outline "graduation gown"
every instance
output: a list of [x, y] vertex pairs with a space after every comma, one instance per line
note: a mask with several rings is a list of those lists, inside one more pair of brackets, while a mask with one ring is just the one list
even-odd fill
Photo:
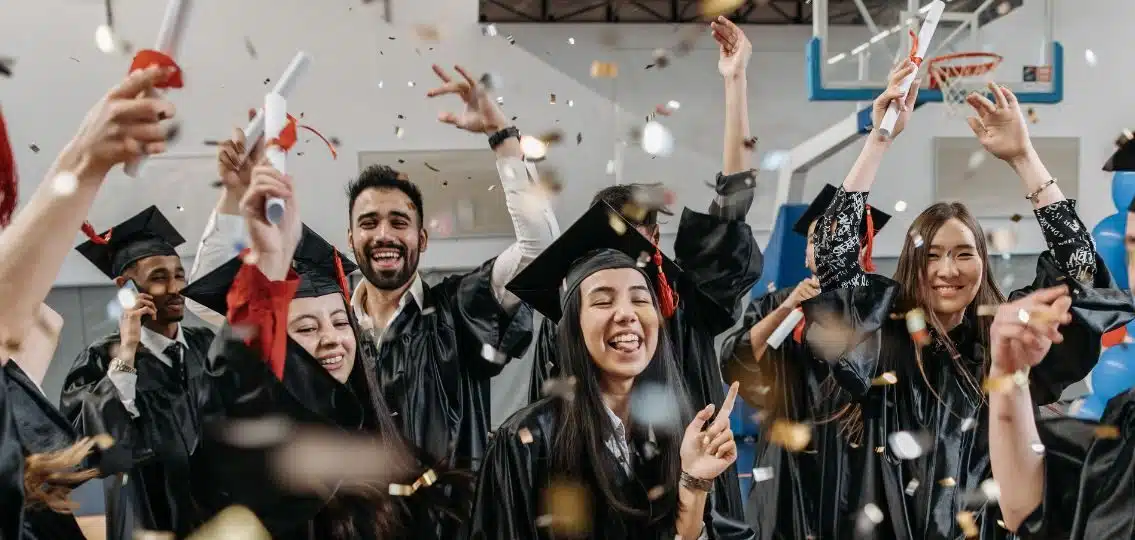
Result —
[[750, 405], [766, 413], [761, 425], [766, 426], [777, 420], [812, 424], [812, 435], [808, 446], [802, 452], [791, 452], [771, 441], [769, 429], [761, 429], [755, 444], [753, 468], [770, 477], [753, 483], [747, 496], [745, 511], [747, 520], [762, 540], [807, 538], [818, 530], [819, 523], [833, 523], [838, 511], [832, 499], [822, 494], [848, 481], [851, 471], [840, 448], [839, 423], [827, 421], [850, 401], [839, 392], [826, 363], [815, 357], [807, 346], [789, 336], [777, 348], [767, 347], [759, 362], [753, 356], [753, 347], [749, 335], [751, 328], [778, 308], [794, 292], [792, 287], [771, 292], [752, 302], [745, 312], [742, 325], [726, 337], [722, 347], [722, 369], [726, 377], [740, 382], [739, 395]]
[[65, 381], [59, 409], [81, 435], [110, 434], [117, 444], [130, 449], [135, 464], [125, 485], [124, 504], [117, 505], [116, 515], [108, 515], [116, 530], [129, 532], [134, 525], [151, 530], [173, 531], [180, 536], [190, 533], [207, 518], [194, 500], [191, 491], [190, 457], [199, 444], [202, 423], [201, 412], [211, 398], [205, 368], [208, 350], [215, 334], [211, 329], [181, 327], [188, 346], [184, 352], [182, 373], [167, 365], [140, 346], [136, 356], [137, 382], [135, 404], [141, 416], [132, 418], [121, 402], [116, 388], [107, 375], [107, 367], [113, 358], [111, 348], [120, 342], [117, 332], [97, 341], [81, 353]]
[[[982, 539], [1001, 538], [1008, 533], [996, 524], [1000, 512], [995, 504], [973, 509], [966, 502], [991, 475], [988, 445], [988, 407], [981, 388], [966, 383], [966, 372], [975, 381], [983, 380], [989, 362], [980, 336], [982, 324], [971, 305], [961, 324], [948, 332], [960, 355], [955, 360], [938, 339], [921, 349], [921, 365], [916, 361], [918, 352], [903, 319], [892, 319], [901, 284], [885, 277], [861, 273], [856, 263], [856, 251], [832, 248], [856, 241], [853, 216], [861, 216], [867, 193], [847, 194], [842, 189], [816, 230], [836, 232], [834, 239], [820, 234], [816, 241], [821, 283], [826, 292], [802, 304], [808, 324], [804, 339], [814, 351], [836, 349], [831, 367], [834, 379], [862, 411], [862, 435], [857, 444], [823, 449], [822, 459], [844, 460], [850, 472], [822, 496], [838, 502], [836, 520], [819, 519], [817, 538], [952, 539], [963, 535], [956, 516], [961, 511], [974, 511]], [[1065, 341], [1052, 347], [1043, 361], [1030, 372], [1030, 389], [1035, 404], [1042, 405], [1055, 401], [1066, 387], [1084, 378], [1097, 361], [1102, 334], [1129, 321], [1134, 312], [1129, 295], [1118, 290], [1075, 213], [1074, 201], [1061, 201], [1035, 212], [1051, 248], [1039, 257], [1034, 283], [1009, 295], [1012, 300], [1040, 288], [1066, 285], [1071, 289], [1073, 322], [1062, 329]], [[921, 456], [903, 460], [887, 438], [898, 431], [920, 435]], [[880, 508], [883, 519], [856, 536], [856, 522], [869, 503]], [[831, 276], [844, 274], [853, 284], [830, 289]], [[876, 377], [893, 371], [898, 384], [875, 385]]]
[[[1135, 485], [1133, 481], [1135, 445], [1132, 435], [1135, 428], [1135, 393], [1129, 391], [1110, 400], [1099, 423], [1064, 417], [1037, 420], [1039, 438], [1044, 447], [1044, 491], [1041, 503], [1019, 527], [1016, 534], [1023, 540], [1043, 540], [1056, 539], [1079, 540], [1112, 539], [1118, 540], [1135, 538]], [[1096, 430], [1102, 425], [1113, 426], [1121, 432], [1119, 438], [1100, 438]]]
[[424, 296], [420, 307], [412, 298], [385, 330], [380, 344], [376, 330], [363, 328], [359, 348], [374, 364], [386, 403], [405, 439], [438, 462], [445, 461], [451, 469], [477, 470], [487, 448], [491, 424], [489, 398], [489, 379], [500, 372], [506, 362], [523, 354], [532, 340], [532, 310], [522, 303], [512, 315], [505, 311], [493, 294], [492, 281], [493, 258], [469, 274], [448, 277], [434, 287], [423, 284]]
[[[519, 411], [498, 428], [479, 476], [472, 514], [467, 523], [467, 532], [469, 540], [533, 540], [554, 538], [550, 529], [536, 524], [542, 512], [542, 492], [557, 473], [549, 468], [552, 447], [557, 436], [559, 408], [566, 403], [555, 396], [541, 400]], [[647, 519], [621, 516], [601, 502], [596, 490], [591, 499], [590, 531], [587, 537], [594, 540], [671, 540], [675, 537], [674, 512], [652, 524]], [[650, 504], [647, 494], [661, 476], [654, 463], [637, 456], [634, 460], [633, 475], [628, 475], [612, 455], [608, 465], [618, 471], [619, 489], [628, 503], [638, 508], [649, 508]], [[709, 497], [706, 504], [705, 520], [708, 538], [752, 538], [752, 534], [724, 536], [716, 531], [732, 529], [733, 525], [720, 526], [717, 522], [723, 518], [713, 509], [714, 499]], [[521, 429], [533, 439], [528, 443], [522, 440]]]
[[[735, 307], [742, 296], [748, 293], [760, 277], [763, 257], [748, 224], [740, 220], [732, 220], [693, 211], [685, 207], [682, 214], [675, 245], [676, 262], [684, 270], [673, 285], [678, 297], [678, 305], [674, 316], [668, 320], [668, 329], [692, 407], [697, 410], [710, 403], [720, 406], [725, 396], [725, 389], [714, 341], [716, 336], [736, 324]], [[544, 382], [556, 376], [556, 331], [554, 322], [545, 319], [539, 331], [531, 390], [533, 402], [538, 400]], [[744, 519], [736, 468], [730, 468], [716, 479], [713, 497], [720, 512], [737, 520]], [[748, 529], [738, 529], [739, 535]]]

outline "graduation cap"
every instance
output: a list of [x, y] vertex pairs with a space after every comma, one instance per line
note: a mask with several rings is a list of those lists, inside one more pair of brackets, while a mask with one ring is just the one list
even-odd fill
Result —
[[1122, 171], [1135, 171], [1135, 139], [1126, 139], [1119, 144], [1117, 149], [1107, 161], [1103, 167], [1103, 171], [1111, 172]]
[[100, 270], [111, 279], [121, 276], [125, 269], [138, 260], [153, 256], [168, 256], [177, 255], [175, 248], [186, 241], [155, 206], [150, 206], [138, 214], [101, 234], [96, 234], [90, 223], [84, 222], [82, 229], [89, 239], [75, 248]]
[[[833, 201], [838, 189], [830, 184], [825, 184], [818, 195], [814, 198], [804, 213], [793, 226], [793, 231], [807, 238], [809, 228], [813, 222], [821, 217]], [[867, 217], [862, 223], [859, 233], [861, 237], [866, 237], [866, 255], [863, 267], [869, 272], [873, 272], [875, 268], [871, 256], [874, 236], [882, 229], [891, 218], [889, 214], [867, 204]]]
[[[339, 252], [328, 242], [304, 224], [300, 243], [293, 258], [293, 268], [301, 279], [294, 298], [310, 298], [339, 293], [349, 297], [349, 292], [346, 276], [359, 268]], [[231, 259], [207, 274], [196, 279], [182, 290], [182, 295], [222, 315], [227, 313], [227, 294], [243, 263], [242, 254]]]
[[643, 272], [655, 287], [664, 317], [671, 317], [678, 301], [667, 277], [676, 278], [681, 274], [681, 269], [607, 203], [599, 201], [565, 231], [534, 260], [508, 283], [507, 289], [550, 319], [557, 321], [562, 317], [561, 288], [565, 299], [571, 296], [585, 278], [601, 270], [617, 268], [636, 268]]

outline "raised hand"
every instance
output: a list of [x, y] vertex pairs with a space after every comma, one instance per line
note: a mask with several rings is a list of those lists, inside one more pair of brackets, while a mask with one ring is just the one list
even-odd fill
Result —
[[713, 414], [715, 406], [711, 404], [700, 411], [686, 429], [680, 448], [680, 457], [683, 471], [696, 478], [704, 480], [713, 480], [736, 461], [737, 453], [733, 433], [730, 428], [730, 418], [738, 393], [739, 384], [734, 381], [713, 423], [703, 431], [703, 427]]
[[990, 83], [989, 88], [996, 101], [991, 101], [983, 95], [971, 92], [966, 101], [974, 109], [976, 116], [967, 117], [969, 125], [983, 147], [989, 152], [1000, 159], [1008, 161], [1026, 156], [1032, 148], [1027, 127], [1016, 96], [1006, 87]]
[[55, 169], [61, 171], [89, 170], [100, 179], [115, 165], [136, 159], [144, 155], [158, 154], [165, 151], [170, 129], [160, 121], [172, 118], [175, 113], [174, 104], [162, 98], [150, 96], [154, 84], [169, 76], [171, 69], [154, 67], [132, 72], [91, 108], [75, 135], [65, 148], [56, 164]]
[[818, 278], [812, 276], [800, 282], [785, 301], [786, 307], [793, 309], [797, 307], [803, 302], [816, 296], [821, 292]]
[[[241, 202], [241, 212], [245, 219], [249, 235], [251, 251], [264, 274], [271, 279], [278, 280], [285, 278], [302, 232], [302, 224], [300, 220], [291, 177], [283, 174], [267, 163], [266, 158], [253, 169], [250, 185]], [[282, 198], [287, 206], [283, 216], [278, 224], [270, 223], [265, 216], [265, 208], [268, 198]]]
[[1063, 338], [1058, 327], [1071, 322], [1070, 306], [1072, 301], [1067, 288], [1063, 285], [1037, 291], [1013, 302], [1002, 304], [998, 308], [990, 329], [990, 337], [993, 371], [1002, 375], [1010, 374], [1036, 365], [1044, 358], [1052, 344], [1062, 342]]
[[431, 98], [449, 94], [457, 95], [464, 103], [465, 109], [459, 116], [449, 112], [439, 113], [438, 117], [440, 121], [470, 132], [490, 134], [497, 132], [507, 125], [507, 119], [498, 105], [483, 87], [460, 66], [454, 66], [461, 78], [455, 81], [439, 65], [433, 65], [433, 70], [442, 82], [442, 86], [429, 90], [427, 96]]
[[892, 101], [898, 103], [900, 112], [890, 138], [895, 138], [902, 132], [916, 102], [922, 78], [917, 78], [913, 80], [904, 99], [900, 83], [908, 76], [918, 70], [918, 66], [908, 59], [903, 59], [892, 70], [889, 75], [887, 89], [873, 102], [872, 119], [873, 125], [877, 127], [881, 125], [884, 116]]
[[719, 59], [718, 66], [720, 74], [724, 77], [729, 78], [744, 77], [746, 69], [752, 54], [752, 48], [751, 43], [743, 31], [731, 21], [723, 16], [719, 16], [710, 24], [713, 36], [719, 45]]
[[153, 296], [139, 291], [135, 297], [135, 303], [131, 308], [123, 310], [119, 323], [120, 343], [115, 356], [128, 363], [132, 364], [141, 336], [142, 321], [144, 317], [154, 318], [157, 314]]
[[[242, 195], [250, 184], [252, 170], [255, 164], [258, 163], [263, 154], [263, 137], [257, 140], [252, 152], [245, 158], [247, 150], [244, 132], [241, 128], [234, 128], [232, 138], [220, 144], [217, 152], [218, 170], [222, 185], [227, 189]], [[253, 109], [249, 109], [249, 120], [254, 117], [257, 112]]]

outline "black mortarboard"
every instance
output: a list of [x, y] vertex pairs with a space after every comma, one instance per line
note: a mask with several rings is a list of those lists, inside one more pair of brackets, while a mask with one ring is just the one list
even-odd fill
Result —
[[674, 262], [664, 255], [613, 208], [601, 201], [596, 203], [578, 220], [565, 231], [534, 260], [507, 284], [507, 289], [550, 319], [557, 321], [562, 317], [561, 288], [565, 299], [570, 297], [583, 279], [600, 270], [616, 268], [637, 268], [645, 274], [655, 287], [664, 316], [672, 314], [676, 301], [668, 279], [677, 279], [682, 271]]
[[[338, 293], [349, 295], [345, 276], [355, 271], [357, 266], [334, 248], [331, 244], [304, 224], [300, 243], [293, 258], [293, 267], [301, 280], [294, 298], [306, 298]], [[243, 263], [242, 258], [238, 255], [207, 274], [196, 279], [182, 290], [182, 295], [222, 315], [227, 314], [227, 298], [228, 292]]]
[[[826, 183], [821, 191], [813, 200], [803, 214], [793, 226], [793, 231], [807, 238], [809, 228], [813, 221], [819, 219], [830, 205], [838, 191], [836, 187]], [[891, 218], [890, 215], [872, 206], [869, 206], [875, 234], [877, 234]], [[867, 221], [864, 220], [860, 232], [860, 236], [865, 236], [867, 231]]]
[[1127, 139], [1120, 144], [1116, 150], [1107, 161], [1103, 167], [1103, 170], [1108, 172], [1123, 171], [1135, 171], [1135, 139]]
[[107, 231], [97, 235], [90, 223], [84, 223], [82, 230], [90, 240], [77, 246], [76, 250], [89, 260], [106, 275], [112, 279], [119, 277], [130, 264], [147, 257], [177, 255], [175, 248], [186, 241], [155, 206], [150, 206], [141, 212]]

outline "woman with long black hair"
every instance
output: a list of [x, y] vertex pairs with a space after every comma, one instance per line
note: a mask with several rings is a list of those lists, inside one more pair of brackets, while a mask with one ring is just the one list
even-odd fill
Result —
[[[806, 323], [802, 339], [825, 361], [847, 404], [839, 413], [841, 441], [819, 448], [825, 477], [801, 480], [825, 485], [815, 504], [824, 509], [813, 522], [799, 524], [818, 538], [850, 538], [857, 535], [899, 539], [1002, 537], [996, 505], [986, 506], [981, 485], [991, 477], [987, 427], [988, 404], [984, 391], [1015, 382], [989, 376], [990, 311], [1006, 300], [991, 274], [985, 235], [973, 215], [960, 203], [935, 203], [917, 216], [907, 233], [894, 279], [866, 273], [859, 264], [860, 229], [867, 212], [867, 196], [882, 158], [892, 141], [873, 132], [855, 164], [816, 227], [814, 238], [821, 294], [803, 304]], [[968, 99], [976, 114], [968, 120], [984, 149], [1010, 165], [1023, 182], [1022, 194], [1031, 201], [1049, 249], [1041, 254], [1034, 283], [1009, 295], [1014, 298], [1043, 287], [1065, 286], [1070, 290], [1072, 321], [1063, 331], [1064, 338], [1028, 376], [1014, 376], [1016, 384], [1028, 385], [1037, 404], [1053, 402], [1067, 386], [1085, 377], [1097, 360], [1102, 334], [1132, 318], [1130, 297], [1117, 289], [1095, 251], [1088, 231], [1033, 149], [1018, 102], [1008, 89], [991, 84], [992, 101], [976, 93]], [[917, 82], [904, 97], [898, 82], [918, 69], [912, 62], [903, 62], [891, 72], [889, 88], [874, 102], [875, 125], [893, 101], [903, 110], [894, 132], [901, 132], [917, 98]], [[791, 504], [798, 499], [781, 497], [781, 504]]]
[[706, 498], [715, 478], [736, 460], [736, 449], [728, 419], [737, 391], [734, 384], [712, 423], [703, 431], [715, 408], [712, 404], [692, 415], [666, 332], [655, 289], [667, 286], [663, 269], [655, 264], [653, 244], [632, 230], [611, 206], [599, 202], [509, 284], [509, 290], [558, 323], [556, 353], [566, 381], [573, 381], [574, 386], [520, 410], [497, 431], [480, 474], [468, 531], [471, 539], [533, 539], [578, 535], [596, 539], [715, 538], [716, 516]]
[[[356, 325], [348, 305], [346, 275], [356, 267], [329, 243], [298, 221], [290, 180], [268, 166], [258, 166], [241, 206], [250, 232], [250, 249], [192, 283], [182, 295], [226, 316], [230, 327], [219, 337], [208, 368], [213, 392], [220, 402], [208, 404], [203, 412], [214, 421], [286, 416], [297, 424], [318, 424], [346, 434], [363, 433], [381, 442], [390, 471], [388, 477], [409, 485], [423, 478], [410, 497], [395, 496], [385, 485], [361, 485], [350, 491], [334, 487], [323, 493], [304, 493], [265, 488], [279, 471], [270, 469], [272, 452], [280, 451], [299, 432], [286, 430], [266, 450], [258, 444], [250, 448], [217, 435], [209, 437], [195, 456], [196, 472], [204, 481], [195, 490], [212, 511], [234, 504], [249, 506], [276, 538], [348, 540], [358, 538], [428, 538], [436, 536], [441, 514], [430, 499], [441, 487], [437, 471], [417, 461], [419, 455], [405, 444], [372, 378], [374, 369], [363, 364], [367, 357], [358, 353]], [[263, 221], [265, 199], [274, 195], [287, 198], [287, 215], [278, 226]]]

